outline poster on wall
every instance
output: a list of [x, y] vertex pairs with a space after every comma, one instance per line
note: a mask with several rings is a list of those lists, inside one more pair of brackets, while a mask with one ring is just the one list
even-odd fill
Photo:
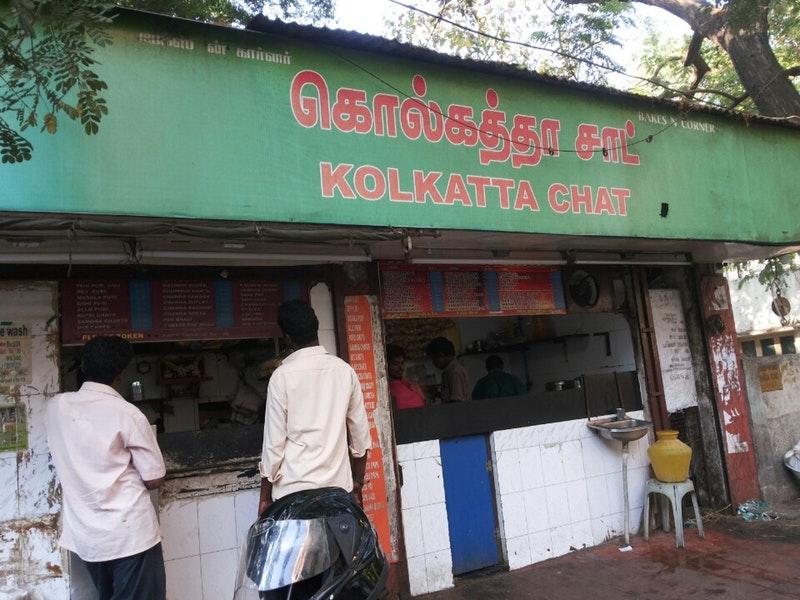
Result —
[[381, 547], [390, 562], [398, 562], [392, 547], [387, 488], [382, 447], [375, 419], [375, 413], [378, 408], [378, 377], [375, 362], [375, 334], [371, 306], [368, 296], [347, 296], [345, 303], [345, 323], [348, 347], [348, 361], [356, 372], [361, 384], [365, 407], [369, 420], [372, 448], [369, 453], [365, 476], [365, 482], [362, 492], [364, 510], [377, 533]]
[[307, 295], [301, 283], [290, 281], [210, 279], [121, 279], [117, 280], [69, 280], [63, 283], [61, 290], [62, 314], [62, 344], [79, 345], [98, 335], [118, 335], [132, 342], [264, 338], [279, 335], [276, 319], [278, 305], [284, 300]]
[[672, 413], [697, 405], [697, 393], [695, 385], [695, 375], [688, 340], [685, 320], [679, 289], [651, 289], [649, 293], [665, 398], [667, 411]]
[[463, 317], [565, 314], [566, 310], [561, 271], [558, 267], [531, 266], [463, 265], [417, 265], [400, 262], [382, 262], [380, 266], [383, 318], [390, 319], [436, 317]]
[[31, 384], [32, 378], [31, 332], [27, 324], [16, 321], [2, 320], [0, 317], [0, 392], [6, 392], [21, 385]]

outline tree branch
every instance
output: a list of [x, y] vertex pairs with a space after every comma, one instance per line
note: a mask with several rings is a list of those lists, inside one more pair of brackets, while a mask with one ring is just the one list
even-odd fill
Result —
[[687, 55], [684, 63], [684, 67], [694, 66], [695, 74], [693, 79], [690, 84], [690, 90], [693, 94], [697, 89], [700, 83], [708, 72], [710, 68], [700, 53], [704, 36], [698, 32], [694, 32], [687, 51]]
[[[628, 1], [655, 7], [667, 11], [689, 24], [692, 29], [707, 37], [709, 33], [720, 28], [726, 12], [726, 8], [717, 8], [711, 3], [705, 0], [626, 0]], [[563, 0], [567, 4], [600, 4], [602, 0]]]

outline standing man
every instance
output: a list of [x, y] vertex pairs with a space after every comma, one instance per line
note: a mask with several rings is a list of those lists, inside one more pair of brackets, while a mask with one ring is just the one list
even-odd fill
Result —
[[46, 424], [48, 443], [63, 493], [61, 546], [84, 564], [97, 590], [100, 600], [165, 600], [165, 574], [158, 521], [148, 491], [160, 486], [165, 475], [165, 465], [155, 436], [147, 419], [138, 408], [124, 399], [112, 386], [118, 383], [123, 372], [133, 358], [133, 350], [130, 343], [118, 337], [96, 337], [84, 346], [82, 369], [85, 382], [77, 392], [59, 394], [49, 401], [46, 410]]
[[524, 383], [513, 375], [504, 371], [504, 364], [502, 358], [497, 355], [491, 355], [486, 359], [485, 364], [487, 375], [480, 379], [475, 386], [472, 392], [472, 399], [475, 400], [506, 397], [523, 395], [527, 393], [527, 389]]
[[455, 347], [449, 339], [442, 337], [437, 337], [430, 342], [426, 348], [426, 353], [438, 369], [442, 370], [441, 383], [441, 397], [443, 403], [456, 402], [469, 400], [471, 387], [468, 373], [455, 356]]
[[285, 337], [294, 350], [273, 373], [268, 384], [262, 456], [260, 464], [261, 492], [258, 513], [263, 516], [274, 500], [298, 491], [328, 487], [337, 487], [353, 493], [360, 504], [368, 451], [371, 445], [371, 438], [359, 380], [354, 370], [344, 361], [328, 353], [318, 342], [318, 321], [313, 309], [304, 301], [292, 300], [282, 303], [278, 310], [278, 324]]
[[387, 372], [389, 380], [389, 390], [396, 409], [401, 410], [416, 408], [422, 408], [426, 406], [425, 397], [419, 385], [405, 378], [405, 352], [403, 348], [397, 345], [389, 344], [386, 349]]

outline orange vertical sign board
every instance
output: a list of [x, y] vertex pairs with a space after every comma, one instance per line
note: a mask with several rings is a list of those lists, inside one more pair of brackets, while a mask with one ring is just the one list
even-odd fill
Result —
[[395, 562], [391, 545], [388, 505], [382, 450], [374, 417], [378, 404], [377, 376], [375, 362], [374, 335], [371, 306], [367, 296], [348, 296], [345, 300], [345, 320], [349, 362], [356, 372], [361, 383], [365, 406], [369, 420], [372, 443], [367, 465], [363, 493], [364, 510], [376, 531], [382, 548], [388, 560]]

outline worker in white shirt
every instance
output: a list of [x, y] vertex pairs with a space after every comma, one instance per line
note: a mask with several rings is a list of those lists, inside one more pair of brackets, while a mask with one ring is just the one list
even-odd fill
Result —
[[368, 451], [371, 445], [371, 438], [359, 380], [354, 370], [344, 361], [328, 353], [318, 342], [318, 321], [313, 309], [304, 301], [292, 300], [282, 303], [278, 311], [278, 324], [289, 344], [295, 349], [272, 374], [268, 385], [262, 456], [260, 464], [261, 490], [258, 514], [263, 515], [275, 500], [300, 491], [330, 487], [336, 487], [353, 493], [360, 504]]
[[62, 531], [59, 544], [84, 564], [97, 590], [99, 600], [164, 600], [166, 596], [165, 574], [158, 521], [148, 491], [160, 486], [165, 475], [165, 465], [155, 436], [147, 419], [138, 408], [124, 399], [113, 387], [134, 356], [130, 343], [118, 337], [96, 337], [84, 346], [82, 368], [85, 382], [77, 392], [58, 394], [47, 403], [46, 422], [48, 444], [62, 489]]

